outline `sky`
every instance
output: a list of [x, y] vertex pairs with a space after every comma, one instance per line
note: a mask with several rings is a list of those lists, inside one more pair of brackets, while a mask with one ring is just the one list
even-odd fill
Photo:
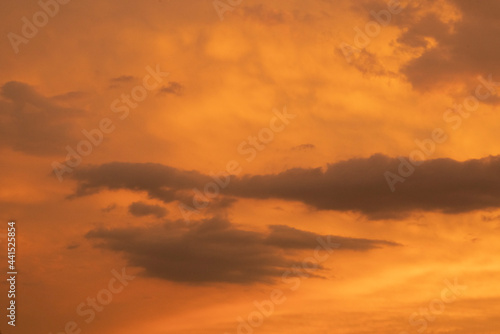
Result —
[[500, 165], [498, 128], [500, 97], [500, 1], [434, 0], [358, 0], [265, 1], [257, 0], [151, 0], [143, 1], [5, 0], [0, 3], [0, 149], [1, 270], [7, 279], [7, 222], [16, 221], [16, 326], [9, 324], [9, 283], [1, 279], [2, 333], [103, 334], [113, 333], [182, 334], [282, 333], [343, 334], [446, 334], [497, 333], [499, 325]]

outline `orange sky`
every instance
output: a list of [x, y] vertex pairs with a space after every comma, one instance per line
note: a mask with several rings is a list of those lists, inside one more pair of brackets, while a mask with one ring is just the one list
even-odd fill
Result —
[[[452, 334], [497, 333], [500, 294], [499, 279], [500, 181], [499, 123], [500, 49], [500, 2], [492, 0], [385, 1], [287, 1], [221, 0], [89, 1], [18, 1], [1, 3], [0, 106], [0, 208], [5, 226], [12, 219], [17, 221], [17, 327], [8, 326], [3, 312], [2, 333], [164, 334], [225, 333], [401, 334], [418, 333]], [[108, 292], [121, 286], [112, 271], [135, 276], [118, 292]], [[7, 307], [7, 281], [2, 282], [2, 308]], [[88, 298], [97, 298], [99, 311], [89, 311]], [[5, 246], [1, 269], [8, 271]], [[303, 269], [314, 258], [317, 268]], [[338, 249], [317, 248], [336, 243]], [[255, 303], [273, 308], [261, 310]]]

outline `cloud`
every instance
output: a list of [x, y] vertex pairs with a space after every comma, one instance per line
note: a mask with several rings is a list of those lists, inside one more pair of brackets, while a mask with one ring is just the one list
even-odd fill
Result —
[[136, 79], [134, 76], [128, 75], [121, 75], [123, 76], [115, 77], [110, 79], [110, 83], [115, 84], [117, 83], [130, 82]]
[[129, 75], [123, 75], [109, 79], [109, 88], [113, 89], [114, 88], [120, 87], [122, 84], [126, 84], [132, 82], [137, 79], [136, 77]]
[[79, 91], [73, 91], [55, 96], [51, 98], [58, 101], [66, 102], [77, 101], [82, 99], [86, 97], [88, 97], [89, 94], [85, 92]]
[[150, 197], [162, 200], [167, 203], [180, 198], [177, 190], [186, 189], [190, 189], [207, 183], [213, 181], [210, 177], [195, 171], [184, 171], [171, 167], [153, 163], [124, 163], [114, 162], [98, 166], [84, 167], [82, 166], [73, 172], [72, 177], [79, 181], [79, 186], [74, 195], [76, 197], [95, 193], [105, 188], [113, 190], [126, 189], [137, 191], [147, 191]]
[[488, 222], [495, 221], [500, 221], [500, 215], [482, 215], [482, 221]]
[[165, 94], [170, 94], [179, 96], [182, 95], [184, 88], [180, 83], [176, 82], [169, 82], [167, 86], [163, 86], [160, 90], [160, 93]]
[[449, 159], [436, 159], [423, 162], [403, 184], [399, 184], [396, 192], [390, 192], [384, 174], [387, 170], [397, 174], [400, 163], [399, 159], [378, 155], [366, 159], [361, 158], [344, 161], [329, 165], [325, 171], [319, 169], [292, 169], [276, 175], [247, 176], [233, 183], [239, 196], [255, 198], [277, 198], [300, 201], [318, 209], [360, 212], [372, 218], [397, 218], [415, 211], [437, 211], [447, 213], [456, 213], [500, 207], [500, 179], [498, 175], [500, 168], [500, 156], [460, 162]]
[[76, 249], [81, 245], [77, 243], [72, 243], [66, 246], [67, 251], [68, 250], [71, 250]]
[[351, 64], [362, 73], [365, 75], [378, 76], [384, 76], [393, 77], [396, 75], [391, 72], [386, 70], [383, 65], [375, 55], [369, 52], [365, 49], [364, 49], [352, 56], [351, 60]]
[[156, 205], [149, 205], [143, 202], [135, 202], [131, 204], [130, 204], [128, 209], [131, 214], [137, 217], [139, 217], [151, 215], [161, 219], [163, 217], [167, 214], [167, 210], [163, 207]]
[[117, 204], [115, 203], [111, 203], [113, 204], [110, 204], [106, 207], [105, 207], [100, 210], [104, 213], [108, 213], [112, 211], [117, 208]]
[[486, 76], [492, 73], [494, 78], [500, 76], [500, 65], [498, 61], [500, 54], [500, 41], [497, 37], [500, 33], [500, 26], [497, 19], [500, 15], [500, 4], [494, 0], [487, 0], [479, 2], [473, 2], [465, 0], [449, 0], [448, 4], [452, 5], [457, 10], [460, 17], [451, 20], [449, 12], [425, 12], [422, 8], [409, 11], [408, 15], [413, 14], [414, 18], [409, 21], [400, 20], [396, 21], [403, 31], [398, 41], [403, 47], [418, 48], [424, 48], [422, 52], [403, 66], [401, 70], [416, 89], [423, 91], [450, 84], [457, 80], [463, 81], [473, 79], [480, 75]]
[[15, 150], [34, 155], [44, 155], [57, 154], [64, 150], [64, 146], [76, 140], [74, 128], [74, 121], [83, 114], [80, 110], [61, 107], [52, 100], [39, 94], [28, 84], [12, 81], [3, 85], [1, 89], [1, 95], [6, 100], [0, 101], [0, 141], [3, 145]]
[[[227, 220], [222, 218], [212, 218], [193, 223], [188, 227], [182, 222], [171, 222], [159, 226], [113, 229], [98, 229], [88, 232], [86, 237], [96, 242], [97, 247], [123, 253], [130, 265], [143, 268], [145, 275], [171, 281], [198, 284], [222, 282], [241, 284], [260, 282], [272, 282], [282, 276], [285, 271], [295, 266], [302, 267], [300, 251], [311, 250], [311, 257], [315, 249], [322, 244], [340, 251], [346, 250], [365, 251], [385, 246], [397, 246], [398, 244], [388, 241], [346, 238], [338, 236], [324, 236], [283, 226], [270, 226], [271, 233], [266, 234], [237, 228]], [[303, 275], [311, 274], [304, 270]], [[322, 255], [327, 253], [322, 249]], [[324, 268], [318, 264], [318, 269]], [[335, 244], [340, 244], [338, 249]]]
[[[485, 77], [492, 74], [493, 78], [500, 77], [500, 65], [497, 61], [500, 55], [500, 41], [496, 37], [500, 32], [500, 26], [496, 23], [500, 13], [500, 4], [494, 0], [475, 2], [464, 0], [449, 0], [435, 1], [424, 0], [417, 2], [408, 2], [399, 14], [392, 15], [389, 27], [397, 27], [400, 31], [394, 42], [390, 42], [390, 47], [394, 47], [394, 56], [405, 60], [400, 66], [399, 71], [412, 85], [417, 90], [422, 92], [470, 85], [481, 75]], [[373, 53], [364, 50], [353, 57], [353, 64], [357, 69], [365, 74], [394, 77], [396, 74], [386, 70], [382, 60], [389, 60], [385, 52], [369, 48]], [[374, 20], [372, 13], [387, 9], [387, 2], [378, 0], [359, 1], [350, 8], [363, 16], [368, 20]]]
[[[314, 249], [317, 245], [317, 237], [324, 237], [314, 233], [300, 230], [284, 225], [272, 225], [268, 227], [272, 232], [265, 238], [265, 243], [271, 245], [285, 249]], [[399, 244], [390, 241], [367, 239], [350, 238], [335, 236], [328, 236], [331, 242], [341, 245], [340, 249], [359, 251], [365, 251], [386, 246], [398, 246]]]
[[[405, 182], [396, 185], [397, 191], [391, 192], [384, 176], [385, 171], [397, 173], [400, 163], [399, 159], [378, 154], [367, 158], [356, 158], [328, 165], [326, 169], [316, 168], [309, 169], [301, 168], [291, 169], [278, 174], [233, 176], [228, 186], [221, 191], [222, 196], [231, 196], [237, 198], [268, 199], [278, 199], [301, 202], [319, 210], [353, 211], [362, 213], [372, 219], [397, 218], [419, 211], [433, 211], [447, 213], [458, 213], [500, 207], [500, 155], [460, 162], [450, 159], [436, 159], [423, 162]], [[115, 163], [98, 166], [82, 167], [75, 171], [72, 176], [78, 181], [78, 186], [72, 197], [87, 195], [106, 189], [116, 190], [123, 189], [134, 191], [146, 192], [150, 198], [158, 199], [168, 203], [187, 196], [191, 201], [194, 195], [190, 193], [193, 188], [203, 191], [205, 185], [214, 181], [211, 177], [194, 171], [184, 171], [158, 164]]]

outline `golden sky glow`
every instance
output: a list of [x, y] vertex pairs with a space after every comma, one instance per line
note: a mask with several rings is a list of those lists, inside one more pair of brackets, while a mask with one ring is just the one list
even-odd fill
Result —
[[[381, 334], [427, 333], [444, 334], [498, 333], [500, 197], [498, 115], [500, 76], [500, 2], [493, 0], [351, 1], [163, 0], [131, 1], [21, 0], [1, 3], [0, 106], [0, 209], [5, 226], [0, 229], [3, 245], [9, 219], [17, 221], [17, 264], [19, 268], [16, 327], [9, 326], [2, 311], [1, 333], [176, 334], [254, 333]], [[124, 269], [132, 278], [100, 310], [89, 311], [88, 298], [104, 299], [114, 277]], [[7, 283], [2, 281], [2, 310], [7, 306]], [[2, 255], [2, 270], [7, 271], [5, 246]], [[318, 267], [303, 269], [312, 257]]]

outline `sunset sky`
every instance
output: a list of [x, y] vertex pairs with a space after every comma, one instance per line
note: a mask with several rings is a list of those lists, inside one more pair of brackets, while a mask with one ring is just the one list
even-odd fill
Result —
[[500, 1], [493, 0], [417, 0], [413, 1], [343, 0], [156, 0], [136, 1], [2, 0], [0, 7], [0, 157], [1, 267], [5, 278], [7, 270], [7, 221], [17, 221], [17, 312], [15, 328], [7, 324], [7, 281], [1, 279], [2, 334], [136, 334], [282, 334], [414, 334], [497, 334], [500, 326], [500, 139], [498, 127], [500, 120]]

